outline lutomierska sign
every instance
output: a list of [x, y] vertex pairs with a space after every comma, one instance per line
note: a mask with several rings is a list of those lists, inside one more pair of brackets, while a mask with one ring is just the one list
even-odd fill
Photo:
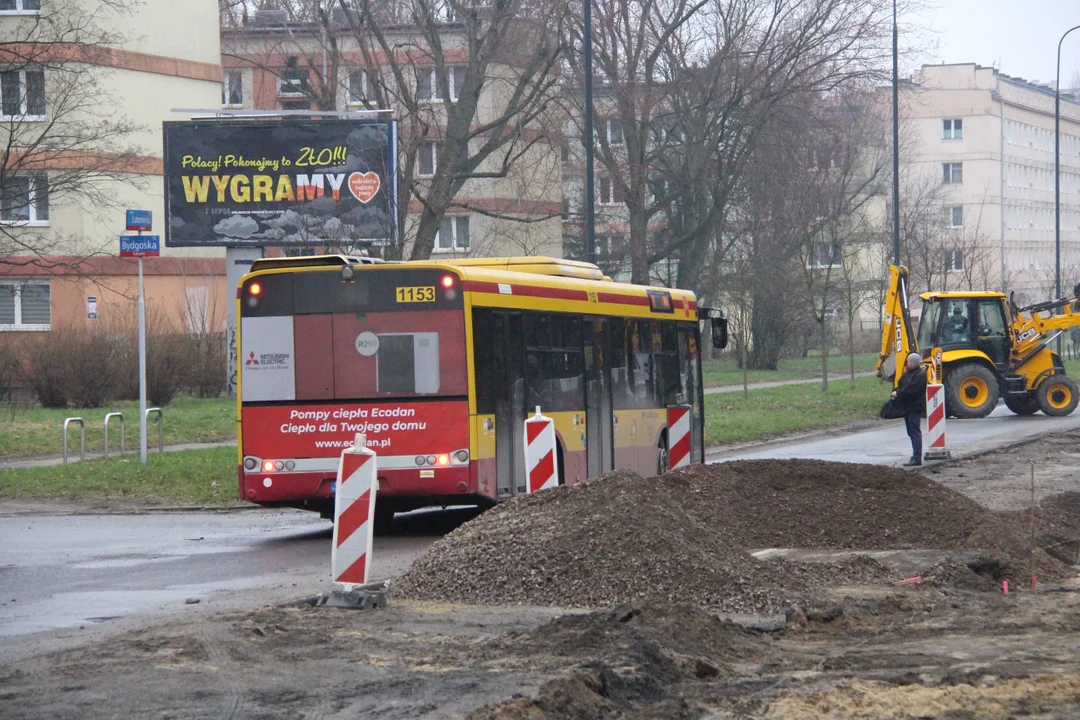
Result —
[[212, 121], [164, 122], [164, 167], [166, 182], [166, 246], [242, 246], [332, 244], [389, 244], [396, 236], [396, 123], [390, 120]]

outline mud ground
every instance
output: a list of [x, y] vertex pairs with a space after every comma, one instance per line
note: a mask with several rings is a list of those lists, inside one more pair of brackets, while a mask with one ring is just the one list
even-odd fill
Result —
[[[689, 605], [642, 603], [587, 611], [525, 606], [472, 606], [393, 599], [387, 609], [364, 612], [313, 608], [304, 604], [146, 621], [83, 642], [41, 643], [42, 650], [0, 666], [0, 718], [466, 718], [483, 720], [589, 718], [1055, 718], [1080, 716], [1080, 577], [1069, 577], [1034, 594], [1017, 579], [1008, 597], [986, 585], [976, 591], [942, 583], [821, 588], [812, 609], [788, 608], [787, 618], [769, 631], [751, 631]], [[926, 475], [996, 510], [1023, 510], [1030, 501], [1030, 461], [1035, 460], [1038, 498], [1076, 490], [1080, 480], [1080, 439], [1073, 433], [927, 471]]]
[[1019, 442], [999, 451], [930, 468], [923, 471], [924, 475], [952, 489], [964, 494], [990, 510], [1017, 510], [1029, 508], [1031, 501], [1031, 475], [1034, 468], [1036, 491], [1036, 500], [1064, 492], [1080, 490], [1080, 431], [1071, 431], [1039, 439]]

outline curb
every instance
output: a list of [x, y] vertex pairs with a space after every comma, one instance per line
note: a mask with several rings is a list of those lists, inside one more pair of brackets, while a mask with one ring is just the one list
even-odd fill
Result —
[[8, 511], [0, 510], [0, 517], [39, 516], [82, 516], [123, 515], [127, 516], [140, 515], [194, 513], [227, 514], [270, 509], [255, 505], [220, 506], [214, 505], [194, 505], [192, 506], [169, 506], [119, 509], [113, 508], [94, 509], [90, 508], [79, 508], [51, 510], [45, 509], [28, 509], [24, 511]]

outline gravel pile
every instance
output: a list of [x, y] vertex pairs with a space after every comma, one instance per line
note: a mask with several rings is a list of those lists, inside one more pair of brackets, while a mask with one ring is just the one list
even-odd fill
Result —
[[[516, 603], [576, 607], [612, 606], [630, 602], [681, 602], [724, 612], [776, 612], [812, 601], [818, 588], [840, 584], [885, 582], [897, 579], [879, 562], [859, 557], [840, 562], [803, 564], [755, 559], [747, 550], [773, 547], [887, 550], [911, 548], [984, 549], [999, 558], [1006, 571], [1028, 569], [1030, 552], [1019, 529], [965, 497], [919, 475], [881, 467], [813, 461], [748, 461], [684, 469], [650, 480], [622, 470], [586, 483], [513, 499], [467, 523], [434, 544], [393, 586], [396, 595], [417, 599], [486, 604]], [[1050, 579], [1065, 570], [1061, 563], [1041, 553], [1039, 575]]]

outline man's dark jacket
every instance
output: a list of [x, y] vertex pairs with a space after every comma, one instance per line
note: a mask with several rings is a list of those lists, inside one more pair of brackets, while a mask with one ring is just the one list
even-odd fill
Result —
[[927, 377], [924, 369], [920, 365], [918, 369], [905, 371], [896, 390], [897, 396], [896, 400], [905, 414], [925, 414]]

